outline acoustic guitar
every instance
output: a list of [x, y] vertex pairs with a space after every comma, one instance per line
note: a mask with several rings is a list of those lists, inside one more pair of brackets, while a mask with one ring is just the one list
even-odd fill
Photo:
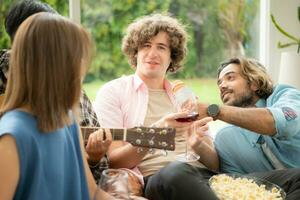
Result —
[[[173, 151], [175, 150], [175, 137], [176, 129], [172, 128], [166, 128], [146, 127], [133, 127], [135, 128], [123, 129], [109, 129], [112, 135], [112, 139], [115, 140], [122, 140], [130, 143], [135, 146], [150, 148], [161, 149]], [[85, 144], [86, 145], [89, 135], [99, 129], [99, 127], [80, 127]]]

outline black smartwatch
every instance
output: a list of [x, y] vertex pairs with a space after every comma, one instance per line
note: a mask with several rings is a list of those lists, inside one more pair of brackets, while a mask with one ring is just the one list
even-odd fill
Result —
[[207, 114], [215, 120], [218, 115], [220, 111], [219, 106], [216, 104], [210, 104], [207, 109]]

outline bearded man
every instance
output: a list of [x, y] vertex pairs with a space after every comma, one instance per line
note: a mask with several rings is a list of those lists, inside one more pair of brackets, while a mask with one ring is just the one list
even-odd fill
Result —
[[218, 85], [220, 92], [220, 96], [224, 105], [220, 106], [213, 104], [208, 106], [204, 104], [199, 103], [199, 110], [203, 116], [209, 115], [216, 119], [224, 121], [230, 124], [230, 125], [220, 130], [215, 139], [215, 144], [220, 160], [220, 171], [230, 173], [241, 173], [243, 174], [289, 168], [300, 168], [300, 120], [299, 116], [300, 112], [300, 91], [290, 86], [279, 84], [274, 87], [271, 79], [262, 64], [253, 59], [243, 58], [233, 58], [226, 62], [222, 63], [218, 71]]

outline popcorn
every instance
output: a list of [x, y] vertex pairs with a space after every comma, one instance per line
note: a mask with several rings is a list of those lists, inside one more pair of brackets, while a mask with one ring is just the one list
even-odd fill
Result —
[[224, 174], [213, 176], [210, 180], [210, 186], [220, 200], [283, 200], [279, 189], [274, 186], [271, 190], [267, 190], [264, 184], [259, 185], [252, 179], [244, 177], [239, 177], [235, 178]]

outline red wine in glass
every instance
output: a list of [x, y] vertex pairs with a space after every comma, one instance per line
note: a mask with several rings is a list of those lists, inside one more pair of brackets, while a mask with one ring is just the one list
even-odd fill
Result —
[[177, 118], [176, 121], [181, 122], [191, 122], [197, 120], [199, 115], [197, 112], [193, 112], [189, 114], [187, 115], [189, 116], [181, 118]]

